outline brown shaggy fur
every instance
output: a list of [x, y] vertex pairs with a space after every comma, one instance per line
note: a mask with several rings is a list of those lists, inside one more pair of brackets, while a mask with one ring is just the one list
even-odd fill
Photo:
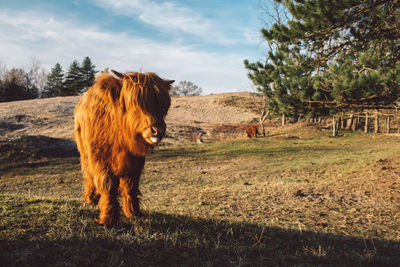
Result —
[[257, 138], [258, 133], [259, 134], [257, 126], [253, 125], [253, 126], [248, 127], [246, 130], [247, 137], [251, 139], [253, 137]]
[[81, 156], [81, 162], [84, 178], [84, 198], [87, 203], [99, 205], [100, 215], [96, 221], [101, 224], [111, 226], [117, 223], [120, 214], [119, 195], [122, 197], [123, 211], [128, 218], [142, 215], [139, 204], [139, 181], [145, 162], [145, 156], [147, 152], [153, 149], [165, 134], [166, 126], [164, 119], [170, 106], [170, 98], [169, 93], [171, 81], [164, 80], [153, 73], [130, 73], [122, 74], [113, 71], [119, 78], [112, 76], [107, 72], [100, 74], [95, 83], [84, 95], [75, 108], [74, 116], [75, 120], [74, 136]]

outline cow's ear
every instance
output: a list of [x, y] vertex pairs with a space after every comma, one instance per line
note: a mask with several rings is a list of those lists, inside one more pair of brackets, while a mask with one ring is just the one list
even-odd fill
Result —
[[121, 79], [125, 76], [119, 72], [116, 71], [112, 69], [111, 68], [111, 72], [116, 76]]

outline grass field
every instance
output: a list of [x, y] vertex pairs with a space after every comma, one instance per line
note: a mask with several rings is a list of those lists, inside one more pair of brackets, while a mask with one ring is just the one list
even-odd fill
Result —
[[9, 154], [3, 152], [0, 161], [0, 260], [1, 266], [141, 266], [145, 265], [162, 266], [235, 266], [308, 265], [355, 266], [365, 265], [400, 266], [400, 140], [395, 136], [345, 133], [341, 137], [331, 138], [325, 132], [315, 132], [306, 139], [301, 135], [285, 135], [275, 132], [264, 138], [182, 146], [161, 147], [148, 156], [144, 174], [141, 180], [142, 206], [146, 216], [140, 219], [127, 220], [124, 216], [118, 227], [110, 229], [98, 225], [92, 221], [98, 214], [98, 209], [81, 202], [82, 180], [78, 158], [7, 158]]

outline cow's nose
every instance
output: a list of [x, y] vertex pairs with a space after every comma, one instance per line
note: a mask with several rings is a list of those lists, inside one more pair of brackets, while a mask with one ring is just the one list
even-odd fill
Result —
[[151, 127], [151, 130], [152, 136], [163, 136], [165, 132], [165, 128], [163, 127], [153, 127], [155, 126]]
[[155, 127], [151, 127], [151, 130], [152, 136], [157, 136], [159, 132], [159, 130]]

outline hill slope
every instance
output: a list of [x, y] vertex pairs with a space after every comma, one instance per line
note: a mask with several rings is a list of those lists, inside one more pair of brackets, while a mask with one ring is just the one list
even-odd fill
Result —
[[[258, 116], [255, 107], [259, 106], [261, 102], [261, 98], [255, 94], [249, 93], [229, 93], [227, 94], [222, 94], [202, 96], [183, 96], [172, 97], [171, 107], [166, 120], [168, 127], [168, 132], [163, 144], [170, 144], [185, 143], [189, 141], [193, 141], [192, 135], [200, 133], [210, 138], [214, 128], [221, 125], [230, 124], [246, 124], [252, 122]], [[81, 96], [74, 96], [70, 97], [60, 97], [0, 103], [0, 134], [3, 138], [10, 139], [14, 139], [28, 135], [40, 135], [55, 138], [71, 139], [73, 130], [73, 113], [75, 105], [79, 100]]]

